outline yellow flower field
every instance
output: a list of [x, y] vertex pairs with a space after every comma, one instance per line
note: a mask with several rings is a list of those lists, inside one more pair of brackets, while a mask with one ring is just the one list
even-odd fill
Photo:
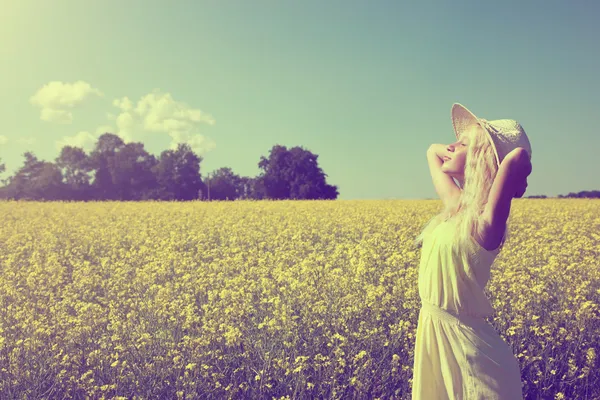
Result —
[[[251, 398], [277, 399], [310, 398], [410, 398], [414, 340], [420, 303], [417, 284], [420, 249], [412, 244], [424, 224], [441, 209], [441, 201], [261, 201], [165, 203], [48, 203], [0, 202], [0, 398], [194, 399]], [[497, 313], [488, 319], [511, 346], [520, 361], [524, 396], [548, 399], [600, 398], [600, 201], [581, 199], [515, 199], [509, 223], [511, 236], [492, 267], [492, 277], [486, 289]]]

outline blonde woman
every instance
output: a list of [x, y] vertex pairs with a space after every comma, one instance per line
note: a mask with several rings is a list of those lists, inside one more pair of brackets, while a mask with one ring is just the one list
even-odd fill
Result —
[[412, 399], [423, 400], [446, 399], [522, 399], [520, 366], [510, 347], [484, 318], [495, 311], [483, 290], [490, 277], [490, 267], [507, 239], [507, 224], [512, 199], [523, 195], [527, 186], [527, 177], [531, 172], [531, 147], [527, 136], [519, 123], [508, 119], [489, 121], [478, 118], [461, 104], [454, 104], [452, 108], [452, 120], [457, 141], [449, 145], [432, 145], [427, 153], [431, 174], [436, 191], [444, 203], [443, 211], [431, 219], [415, 241], [422, 244], [418, 283], [419, 294], [422, 304], [419, 315], [414, 353]]

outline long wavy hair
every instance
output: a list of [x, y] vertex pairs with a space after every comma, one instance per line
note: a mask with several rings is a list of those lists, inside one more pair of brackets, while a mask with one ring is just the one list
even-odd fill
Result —
[[[465, 169], [463, 174], [464, 182], [458, 180], [461, 192], [457, 205], [445, 205], [440, 213], [436, 215], [427, 222], [423, 230], [415, 240], [415, 245], [420, 246], [425, 238], [440, 224], [445, 221], [455, 222], [455, 229], [454, 240], [462, 249], [473, 240], [472, 236], [482, 222], [481, 216], [485, 209], [491, 187], [498, 171], [493, 149], [486, 134], [481, 126], [477, 124], [472, 126], [462, 133], [468, 138], [469, 142], [465, 163]], [[499, 247], [501, 251], [508, 237], [508, 229], [507, 228]]]

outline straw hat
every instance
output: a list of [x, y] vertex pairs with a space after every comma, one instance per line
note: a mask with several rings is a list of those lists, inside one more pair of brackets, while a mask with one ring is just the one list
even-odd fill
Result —
[[509, 119], [504, 119], [489, 121], [477, 117], [465, 107], [459, 103], [455, 103], [452, 107], [451, 113], [453, 125], [457, 139], [468, 128], [474, 124], [479, 124], [485, 131], [494, 151], [498, 168], [507, 154], [517, 147], [521, 147], [526, 150], [531, 161], [531, 146], [528, 138], [523, 128], [517, 121]]

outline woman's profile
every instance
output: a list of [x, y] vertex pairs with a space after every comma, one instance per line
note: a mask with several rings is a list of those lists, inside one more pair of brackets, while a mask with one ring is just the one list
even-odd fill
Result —
[[451, 111], [453, 125], [457, 141], [449, 145], [432, 145], [426, 153], [434, 186], [444, 205], [442, 212], [431, 219], [415, 241], [422, 244], [418, 278], [418, 290], [422, 305], [419, 314], [415, 346], [412, 388], [412, 399], [424, 400], [437, 399], [522, 399], [520, 366], [511, 348], [484, 318], [495, 312], [484, 291], [490, 276], [490, 266], [502, 249], [508, 236], [507, 225], [512, 199], [523, 195], [527, 186], [527, 177], [531, 172], [531, 146], [525, 131], [517, 121], [508, 119], [489, 121], [478, 118], [461, 104], [454, 104]]

